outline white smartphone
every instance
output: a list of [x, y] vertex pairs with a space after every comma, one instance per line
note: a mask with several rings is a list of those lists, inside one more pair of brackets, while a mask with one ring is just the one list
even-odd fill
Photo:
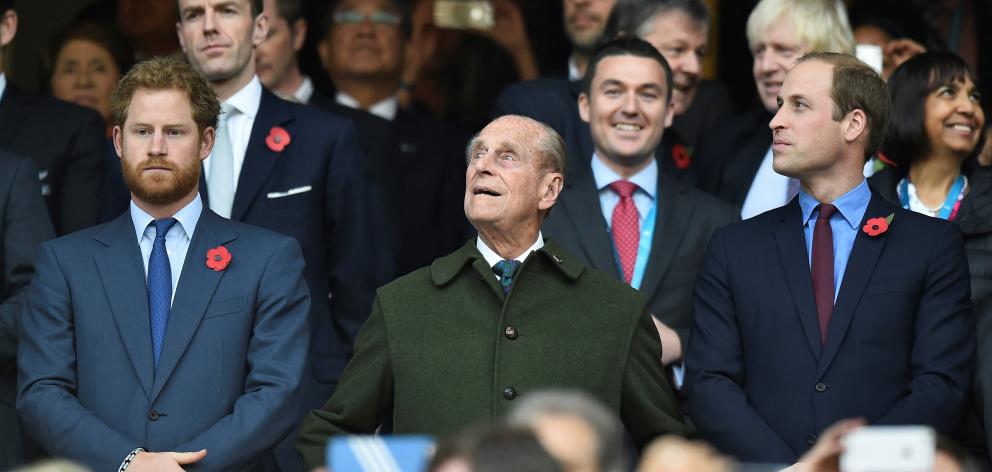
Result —
[[870, 44], [856, 44], [856, 57], [863, 62], [872, 68], [878, 73], [881, 74], [883, 69], [883, 51], [881, 46]]
[[845, 472], [929, 472], [933, 470], [936, 442], [936, 434], [932, 428], [923, 426], [869, 426], [856, 430], [843, 438], [844, 451], [840, 459], [840, 471]]

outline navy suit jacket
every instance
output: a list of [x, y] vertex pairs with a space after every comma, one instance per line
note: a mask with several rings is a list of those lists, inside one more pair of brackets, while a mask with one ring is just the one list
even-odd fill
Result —
[[99, 115], [92, 110], [46, 96], [25, 93], [9, 81], [0, 101], [0, 148], [32, 158], [37, 168], [47, 206], [57, 234], [62, 235], [96, 224], [98, 220], [100, 189], [104, 163], [105, 124]]
[[[260, 104], [251, 132], [233, 203], [231, 219], [266, 228], [295, 238], [301, 246], [306, 264], [304, 274], [312, 296], [310, 324], [312, 333], [311, 354], [312, 368], [305, 400], [298, 415], [318, 407], [329, 397], [350, 355], [353, 339], [371, 310], [375, 289], [391, 280], [394, 271], [390, 246], [390, 234], [364, 161], [354, 126], [350, 120], [309, 107], [283, 100], [264, 88]], [[281, 152], [270, 149], [265, 141], [271, 129], [278, 126], [289, 133], [291, 141]], [[200, 187], [207, 208], [209, 203], [205, 181]], [[284, 195], [292, 190], [300, 193]]]
[[[659, 172], [658, 179], [658, 197], [654, 233], [650, 255], [640, 289], [648, 300], [648, 311], [678, 333], [683, 346], [687, 346], [691, 326], [692, 286], [709, 240], [715, 230], [736, 220], [737, 213], [730, 205]], [[580, 258], [584, 264], [622, 280], [612, 238], [602, 212], [599, 196], [591, 169], [566, 179], [564, 191], [542, 227], [543, 234], [554, 239], [566, 250]]]
[[[28, 431], [50, 454], [78, 461], [95, 470], [116, 470], [126, 455], [139, 445], [151, 451], [194, 451], [207, 448], [207, 457], [187, 470], [233, 470], [250, 468], [295, 425], [307, 355], [309, 295], [302, 275], [303, 262], [298, 244], [291, 238], [222, 218], [204, 208], [193, 235], [175, 293], [157, 373], [153, 366], [148, 302], [143, 262], [130, 215], [41, 245], [22, 321], [23, 337], [19, 345], [18, 410]], [[207, 250], [222, 245], [233, 255], [228, 267], [220, 272], [205, 265]]]
[[[538, 79], [512, 85], [503, 90], [498, 97], [492, 114], [493, 118], [509, 114], [522, 115], [539, 121], [556, 130], [564, 140], [568, 159], [568, 173], [584, 172], [592, 158], [595, 149], [589, 124], [582, 120], [578, 108], [578, 98], [582, 91], [581, 81], [569, 81], [562, 79]], [[687, 146], [672, 128], [665, 130], [665, 138], [656, 150], [656, 157], [663, 173], [683, 182], [692, 183], [694, 179], [694, 166], [690, 160], [677, 162], [673, 154], [674, 146]]]
[[792, 463], [814, 443], [818, 434], [838, 420], [861, 416], [871, 424], [924, 424], [946, 434], [958, 425], [972, 381], [976, 344], [971, 308], [968, 266], [959, 230], [948, 222], [903, 210], [873, 194], [864, 219], [895, 215], [887, 231], [872, 238], [859, 229], [831, 317], [825, 344], [821, 344], [807, 252], [798, 198], [779, 208], [722, 229], [713, 236], [695, 288], [694, 324], [686, 361], [688, 410], [702, 436], [722, 451], [743, 461]]

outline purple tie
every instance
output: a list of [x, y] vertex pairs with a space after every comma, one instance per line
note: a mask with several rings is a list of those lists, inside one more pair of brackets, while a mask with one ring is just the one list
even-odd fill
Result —
[[820, 332], [821, 343], [825, 343], [828, 327], [834, 304], [834, 257], [832, 229], [830, 225], [830, 218], [838, 209], [831, 204], [820, 204], [819, 209], [819, 214], [814, 226], [812, 246], [812, 279]]

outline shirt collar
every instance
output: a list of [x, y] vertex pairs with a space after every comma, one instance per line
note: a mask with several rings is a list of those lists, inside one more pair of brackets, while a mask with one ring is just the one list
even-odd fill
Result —
[[[393, 121], [398, 111], [398, 99], [394, 96], [390, 96], [372, 105], [367, 111], [372, 114], [380, 117], [389, 121]], [[344, 92], [338, 91], [336, 94], [336, 102], [341, 105], [356, 109], [362, 109], [356, 99]]]
[[[482, 237], [477, 237], [476, 247], [483, 256], [490, 268], [500, 261], [504, 259], [485, 244], [481, 238]], [[526, 250], [519, 256], [515, 260], [522, 262], [533, 252], [541, 249], [544, 245], [544, 240], [540, 230], [536, 241]]]
[[[657, 161], [652, 157], [648, 166], [626, 180], [635, 184], [650, 197], [656, 199], [658, 168]], [[602, 190], [614, 181], [623, 180], [620, 176], [606, 165], [598, 155], [594, 153], [591, 165], [594, 179], [598, 190]]]
[[262, 86], [256, 74], [251, 81], [233, 95], [223, 103], [231, 106], [239, 112], [247, 116], [251, 119], [254, 119], [258, 111], [260, 104], [262, 92]]
[[303, 76], [303, 81], [300, 86], [293, 94], [294, 99], [300, 103], [307, 104], [311, 98], [314, 92], [314, 87], [312, 82], [309, 76]]
[[[868, 186], [867, 181], [863, 179], [861, 183], [831, 203], [836, 207], [838, 211], [849, 224], [852, 228], [857, 229], [861, 222], [867, 209], [868, 204], [871, 197], [871, 192]], [[817, 200], [801, 189], [798, 195], [802, 213], [804, 225], [808, 223], [812, 217], [814, 209], [820, 204]]]
[[577, 65], [574, 54], [569, 56], [568, 65], [568, 76], [570, 81], [574, 81], [582, 79], [583, 75], [580, 71]]
[[[195, 228], [202, 211], [202, 202], [197, 192], [193, 200], [173, 215], [172, 217], [176, 219], [180, 227], [185, 233], [189, 239], [192, 239]], [[132, 199], [130, 206], [130, 214], [136, 235], [137, 240], [140, 242], [142, 237], [149, 225], [155, 218], [148, 214], [137, 206]]]
[[4, 93], [6, 88], [7, 82], [5, 75], [5, 73], [0, 72], [0, 97], [2, 97]]

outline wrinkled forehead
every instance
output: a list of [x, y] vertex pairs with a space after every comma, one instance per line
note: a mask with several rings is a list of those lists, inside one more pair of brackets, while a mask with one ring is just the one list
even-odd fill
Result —
[[473, 142], [473, 148], [512, 150], [522, 155], [528, 154], [543, 131], [540, 127], [523, 119], [509, 116], [497, 119], [485, 127], [477, 136]]

